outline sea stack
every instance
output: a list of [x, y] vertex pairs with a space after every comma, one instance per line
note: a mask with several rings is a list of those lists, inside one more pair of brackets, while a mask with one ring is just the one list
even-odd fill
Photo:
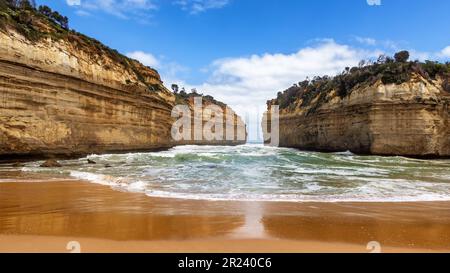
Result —
[[[310, 81], [300, 82], [287, 90], [279, 93], [278, 98], [267, 102], [268, 109], [279, 104], [279, 130], [280, 146], [308, 150], [334, 152], [345, 151], [361, 154], [420, 157], [450, 157], [450, 151], [450, 65], [428, 61], [424, 63], [407, 61], [409, 53], [401, 52], [393, 58], [381, 56], [377, 62], [366, 64], [362, 63], [359, 67], [347, 68], [343, 73], [333, 77], [317, 77]], [[263, 121], [267, 119], [267, 112]]]

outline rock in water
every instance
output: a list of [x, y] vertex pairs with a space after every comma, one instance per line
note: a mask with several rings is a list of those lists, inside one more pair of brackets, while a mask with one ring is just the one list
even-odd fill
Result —
[[90, 159], [87, 159], [88, 164], [98, 164], [96, 162]]
[[62, 167], [62, 165], [55, 160], [54, 159], [50, 159], [44, 162], [44, 163], [40, 165], [40, 167], [49, 168], [58, 167]]

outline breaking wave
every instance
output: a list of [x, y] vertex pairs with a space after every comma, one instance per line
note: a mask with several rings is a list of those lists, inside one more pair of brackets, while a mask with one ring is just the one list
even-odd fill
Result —
[[[40, 162], [28, 163], [22, 170], [32, 172], [63, 174], [75, 178], [93, 182], [132, 192], [141, 192], [153, 197], [176, 198], [206, 200], [271, 201], [302, 202], [401, 202], [424, 201], [450, 201], [450, 160], [422, 160], [399, 157], [360, 156], [348, 152], [342, 153], [323, 153], [298, 151], [294, 149], [267, 147], [262, 145], [247, 145], [233, 147], [207, 146], [180, 146], [167, 151], [152, 153], [140, 153], [93, 155], [76, 160], [61, 161], [63, 168], [51, 169], [38, 168]], [[98, 163], [87, 164], [88, 158]]]

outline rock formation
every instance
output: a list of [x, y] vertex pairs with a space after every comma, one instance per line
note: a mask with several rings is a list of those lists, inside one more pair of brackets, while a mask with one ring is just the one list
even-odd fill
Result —
[[[200, 107], [197, 108], [202, 110], [197, 112], [196, 109], [194, 98], [199, 98], [198, 95], [190, 93], [185, 99], [184, 103], [189, 109], [191, 114], [190, 133], [189, 139], [180, 140], [175, 143], [178, 145], [237, 145], [242, 144], [247, 138], [246, 126], [241, 117], [235, 114], [233, 110], [226, 105], [213, 99], [209, 96], [202, 96], [202, 103]], [[218, 129], [218, 140], [213, 139], [208, 141], [196, 139], [196, 132], [200, 133], [204, 130], [209, 130], [211, 137]], [[214, 124], [211, 120], [214, 116], [221, 121], [222, 126], [214, 126]], [[207, 134], [203, 132], [203, 137], [207, 136]], [[196, 128], [196, 123], [198, 127]]]
[[[116, 152], [143, 150], [165, 149], [181, 143], [173, 143], [171, 136], [171, 127], [174, 120], [170, 115], [176, 99], [175, 95], [164, 87], [157, 71], [122, 55], [93, 39], [71, 30], [67, 30], [33, 9], [23, 10], [8, 7], [0, 0], [1, 11], [0, 16], [0, 153], [1, 157], [16, 156], [47, 156], [52, 155], [75, 156], [93, 153]], [[214, 144], [241, 144], [245, 141], [220, 142]]]
[[390, 59], [361, 68], [353, 68], [334, 78], [317, 78], [310, 82], [303, 82], [278, 95], [277, 99], [268, 102], [268, 110], [274, 105], [280, 105], [279, 132], [280, 146], [309, 150], [334, 152], [341, 151], [349, 151], [360, 154], [395, 155], [418, 157], [450, 157], [450, 115], [449, 64], [408, 62], [397, 63]]

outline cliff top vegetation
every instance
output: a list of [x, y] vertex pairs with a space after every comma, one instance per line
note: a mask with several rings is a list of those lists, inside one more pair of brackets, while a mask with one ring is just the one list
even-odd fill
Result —
[[[107, 57], [125, 69], [136, 75], [137, 80], [151, 91], [161, 90], [161, 87], [154, 84], [150, 84], [146, 79], [149, 75], [153, 75], [159, 79], [159, 75], [155, 69], [143, 65], [137, 61], [129, 58], [120, 53], [116, 50], [110, 48], [99, 41], [69, 28], [69, 19], [65, 16], [47, 6], [42, 6], [36, 7], [34, 1], [24, 0], [0, 0], [0, 31], [6, 32], [11, 29], [20, 34], [33, 43], [49, 38], [55, 41], [62, 40], [67, 41], [76, 48], [89, 54], [94, 60]], [[131, 80], [123, 84], [132, 84]], [[109, 69], [106, 65], [104, 69]]]
[[188, 93], [184, 87], [180, 88], [177, 84], [172, 84], [171, 88], [173, 91], [175, 95], [177, 104], [187, 104], [190, 100], [191, 99], [197, 97], [202, 97], [203, 101], [207, 103], [214, 104], [218, 106], [223, 108], [227, 106], [227, 105], [222, 102], [218, 101], [212, 96], [199, 93], [195, 88], [191, 89], [190, 93]]
[[[382, 55], [375, 61], [361, 61], [358, 66], [352, 68], [348, 67], [341, 73], [333, 77], [327, 76], [318, 76], [311, 79], [307, 79], [294, 85], [283, 92], [278, 92], [277, 98], [267, 102], [271, 105], [279, 105], [280, 109], [285, 109], [292, 110], [301, 107], [306, 107], [311, 106], [310, 111], [313, 111], [328, 101], [330, 92], [335, 91], [337, 96], [344, 98], [352, 93], [353, 90], [366, 87], [374, 84], [380, 81], [384, 84], [401, 84], [410, 80], [414, 74], [419, 75], [429, 81], [433, 81], [439, 78], [442, 80], [442, 89], [450, 93], [450, 63], [441, 63], [433, 61], [427, 61], [423, 62], [415, 61], [409, 61], [410, 56], [408, 51], [400, 51], [393, 57]], [[317, 98], [316, 102], [312, 105], [313, 100]]]
[[[156, 70], [150, 67], [146, 67], [137, 61], [131, 59], [115, 50], [110, 48], [99, 41], [69, 28], [69, 19], [65, 16], [47, 6], [36, 6], [35, 1], [25, 0], [0, 0], [0, 31], [8, 31], [9, 28], [14, 30], [32, 42], [38, 42], [43, 39], [62, 40], [67, 41], [79, 49], [91, 54], [92, 58], [99, 58], [102, 56], [107, 56], [112, 60], [135, 74], [138, 81], [147, 86], [149, 91], [155, 91], [163, 88], [157, 85], [148, 83], [145, 77], [149, 74], [142, 70], [148, 69], [156, 75], [158, 75]], [[200, 94], [194, 89], [188, 94], [183, 87], [180, 91], [177, 85], [172, 85], [172, 89], [176, 98], [177, 104], [187, 104], [192, 97], [201, 96], [205, 102], [215, 104], [223, 107], [226, 105], [214, 99], [212, 96]], [[133, 84], [132, 80], [128, 80], [123, 84], [128, 85]]]

